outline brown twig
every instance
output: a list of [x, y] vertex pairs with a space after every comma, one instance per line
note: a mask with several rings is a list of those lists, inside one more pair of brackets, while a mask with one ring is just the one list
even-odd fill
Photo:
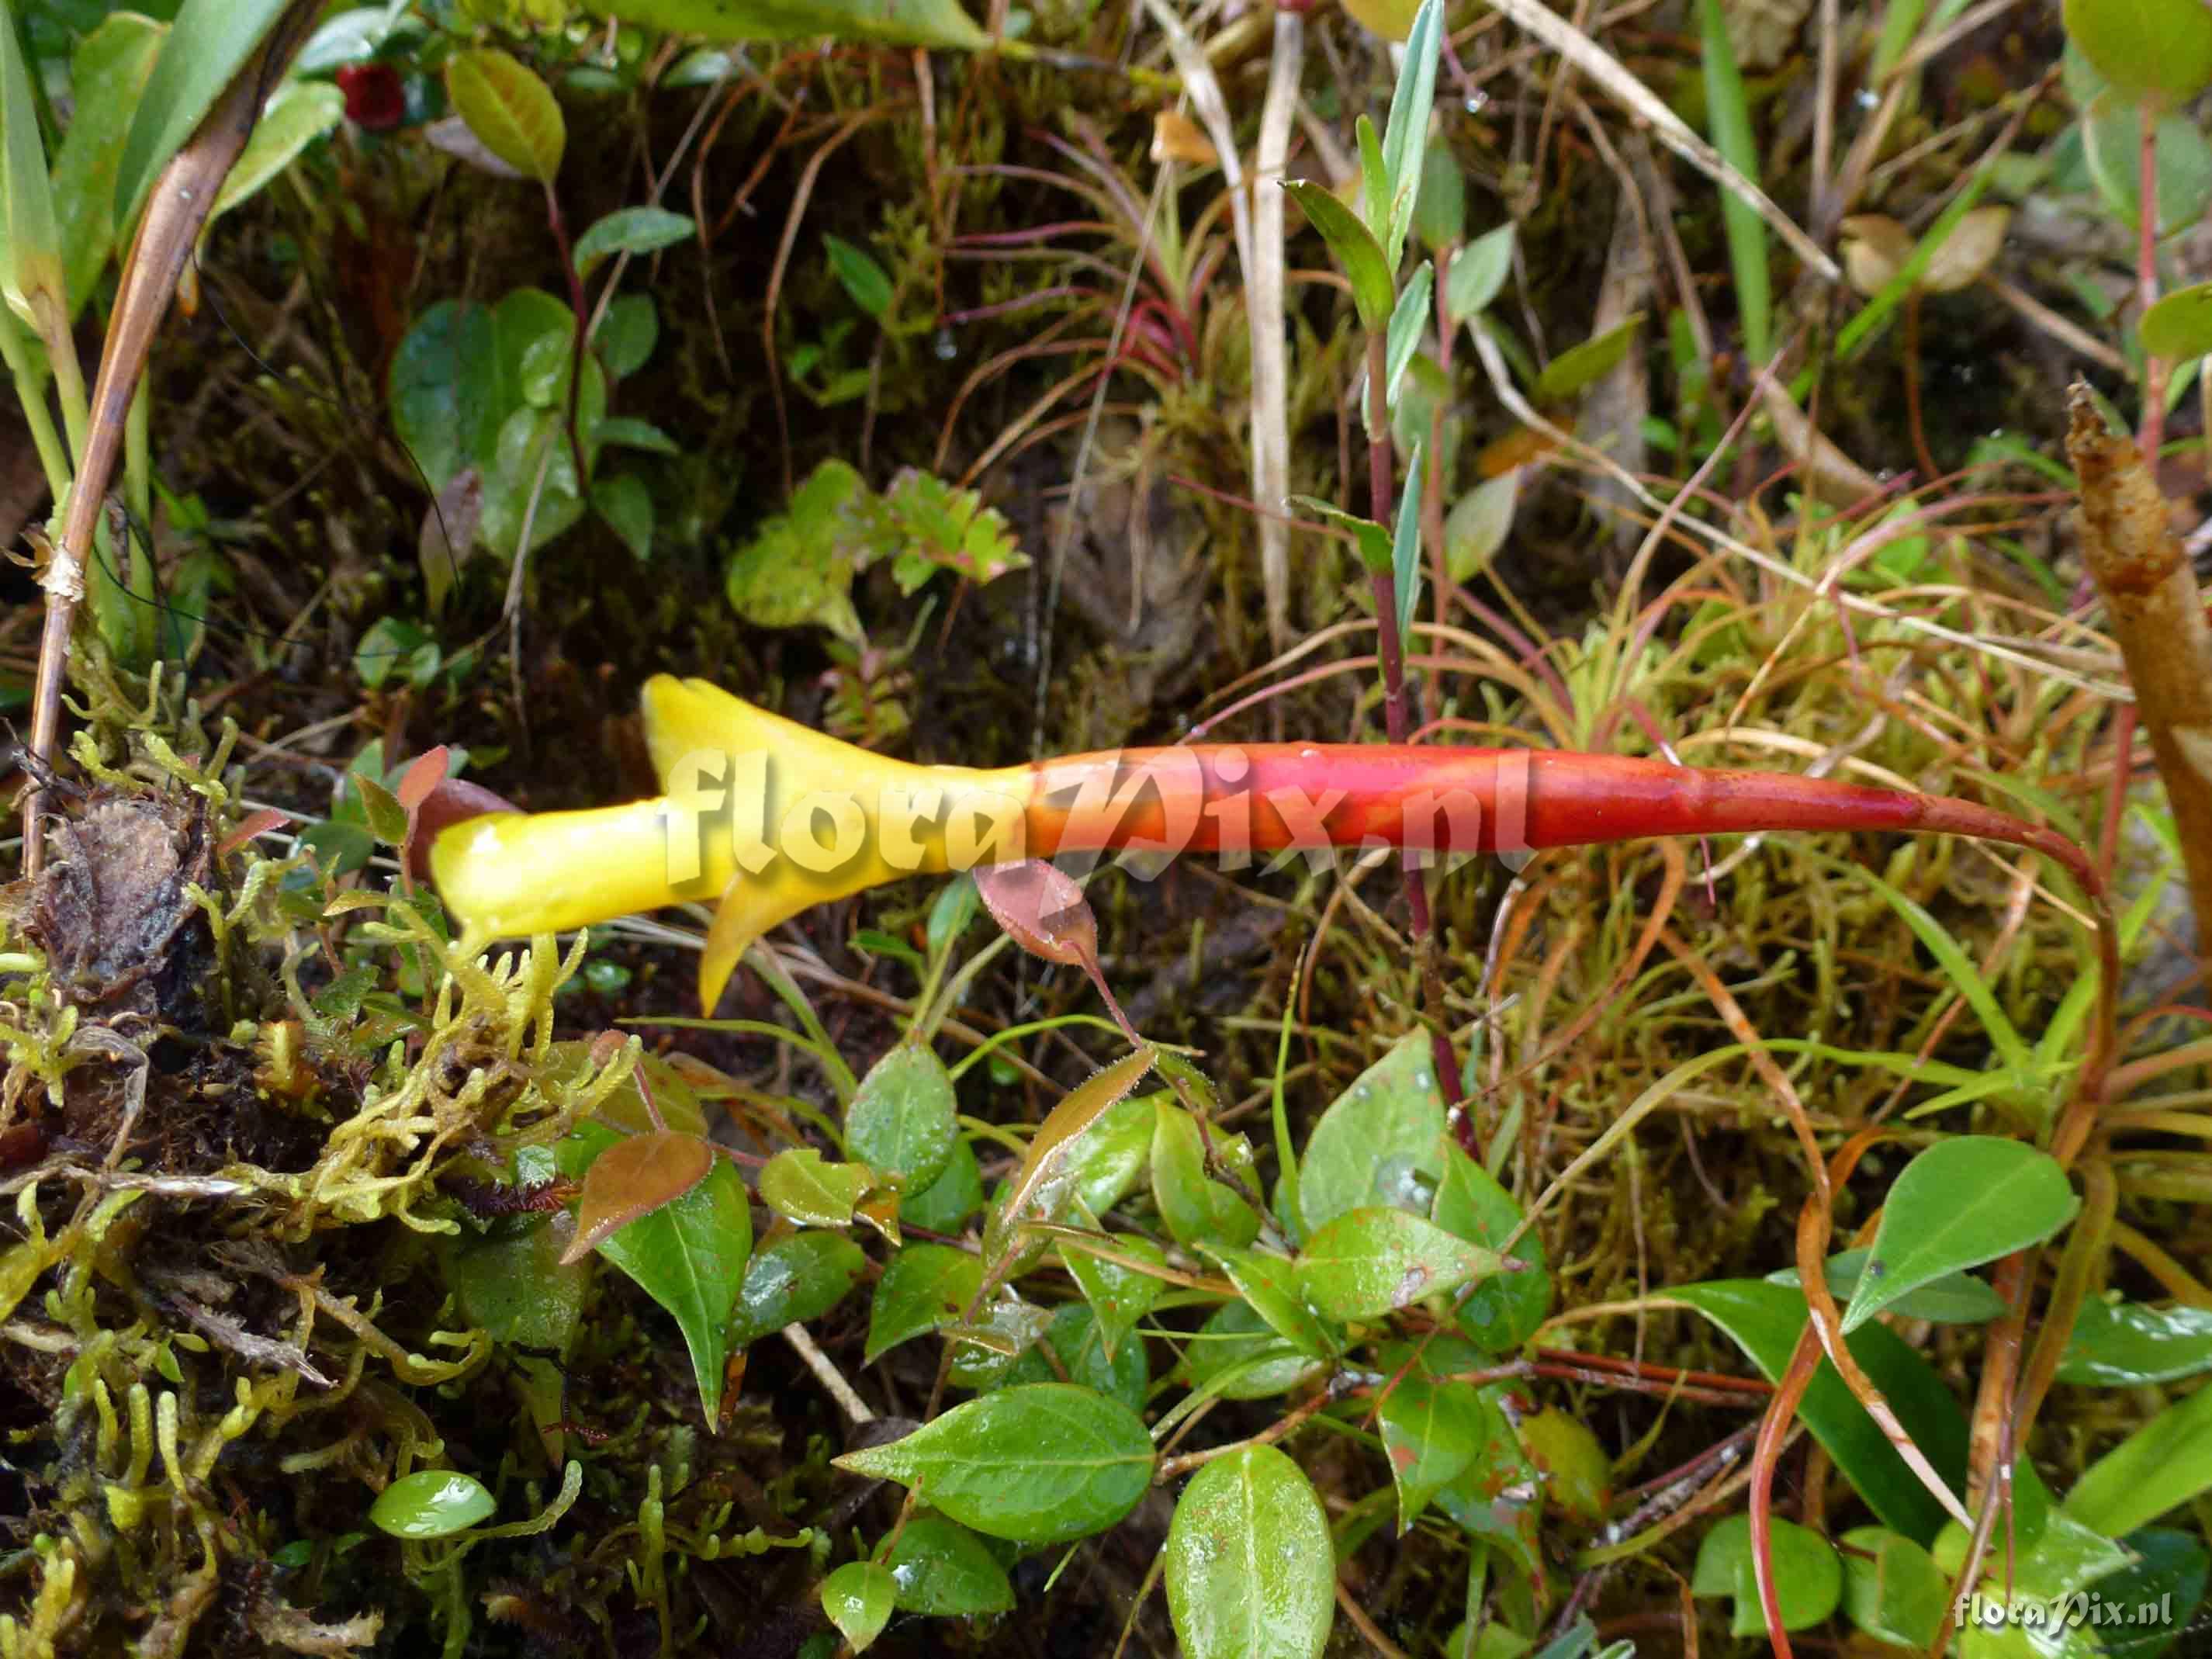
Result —
[[219, 191], [249, 138], [268, 93], [323, 9], [317, 0], [295, 0], [273, 26], [260, 52], [240, 70], [194, 133], [163, 170], [152, 190], [127, 255], [91, 400], [88, 433], [63, 524], [40, 582], [47, 597], [34, 689], [29, 758], [34, 783], [23, 801], [23, 872], [36, 877], [44, 863], [45, 785], [38, 781], [50, 769], [59, 732], [61, 696], [76, 612], [83, 596], [88, 554], [125, 441], [128, 411], [154, 339]]

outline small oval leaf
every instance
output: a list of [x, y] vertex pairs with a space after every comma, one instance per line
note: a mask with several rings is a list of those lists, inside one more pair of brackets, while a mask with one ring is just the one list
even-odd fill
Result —
[[1055, 1382], [1006, 1388], [957, 1406], [899, 1441], [850, 1453], [833, 1461], [842, 1469], [912, 1486], [939, 1510], [980, 1533], [1024, 1543], [1062, 1542], [1103, 1530], [1123, 1518], [1144, 1494], [1152, 1477], [1155, 1452], [1143, 1421], [1126, 1406], [1085, 1388]]
[[955, 1089], [945, 1066], [926, 1045], [905, 1041], [889, 1051], [861, 1079], [847, 1114], [847, 1144], [851, 1154], [898, 1181], [902, 1193], [919, 1194], [933, 1183], [949, 1165], [958, 1133]]
[[1852, 1331], [1911, 1291], [1952, 1273], [1979, 1265], [2046, 1239], [2068, 1223], [2080, 1206], [2062, 1168], [2052, 1157], [2026, 1143], [2002, 1137], [1952, 1136], [1921, 1152], [1899, 1176], [1887, 1197], [1869, 1257], [1842, 1317], [1843, 1330]]
[[575, 1262], [621, 1229], [683, 1196], [703, 1180], [716, 1159], [712, 1148], [698, 1137], [673, 1131], [657, 1130], [619, 1140], [594, 1159], [586, 1173], [577, 1216], [577, 1233], [560, 1258], [562, 1267]]
[[2212, 354], [2212, 282], [2181, 289], [2162, 297], [2144, 313], [2140, 325], [2140, 337], [2144, 349], [2154, 356], [2172, 359], [2185, 359]]
[[496, 158], [536, 182], [550, 185], [559, 171], [565, 148], [565, 124], [554, 94], [539, 77], [512, 55], [495, 49], [477, 49], [456, 53], [446, 65], [446, 85], [450, 100], [471, 131]]
[[1372, 1207], [1347, 1212], [1314, 1233], [1298, 1262], [1298, 1282], [1307, 1304], [1320, 1314], [1346, 1322], [1374, 1319], [1501, 1270], [1503, 1260], [1495, 1251], [1471, 1245], [1421, 1217], [1395, 1209]]
[[890, 1569], [875, 1562], [855, 1562], [840, 1567], [823, 1579], [819, 1593], [822, 1607], [855, 1655], [866, 1650], [880, 1634], [895, 1608], [896, 1583]]
[[1310, 1480], [1287, 1455], [1272, 1446], [1248, 1446], [1204, 1465], [1185, 1487], [1167, 1536], [1164, 1576], [1173, 1626], [1187, 1659], [1317, 1659], [1326, 1646], [1334, 1613], [1334, 1556], [1325, 1516]]
[[573, 255], [579, 276], [587, 278], [603, 259], [617, 253], [647, 255], [692, 236], [696, 222], [689, 216], [653, 206], [641, 205], [616, 210], [592, 223], [577, 240]]
[[422, 1540], [447, 1537], [490, 1516], [496, 1506], [490, 1492], [471, 1475], [451, 1469], [424, 1469], [392, 1481], [377, 1498], [370, 1510], [370, 1521], [383, 1531], [396, 1537]]
[[1002, 929], [1023, 949], [1047, 961], [1065, 965], [1088, 966], [1097, 961], [1097, 939], [1095, 919], [1080, 887], [1070, 877], [1047, 861], [1032, 860], [1003, 865], [979, 866], [971, 872], [981, 899]]

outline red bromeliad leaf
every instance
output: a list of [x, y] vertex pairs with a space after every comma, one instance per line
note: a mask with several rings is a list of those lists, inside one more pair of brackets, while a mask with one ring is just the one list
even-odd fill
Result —
[[1095, 918], [1080, 888], [1071, 878], [1047, 861], [1033, 860], [1004, 865], [979, 866], [972, 872], [979, 894], [1000, 926], [1024, 949], [1046, 961], [1096, 970], [1097, 940]]
[[562, 1266], [578, 1261], [623, 1227], [684, 1196], [703, 1180], [714, 1166], [716, 1154], [706, 1141], [695, 1135], [663, 1129], [632, 1136], [614, 1144], [593, 1160], [586, 1174], [577, 1216], [578, 1233], [561, 1257]]

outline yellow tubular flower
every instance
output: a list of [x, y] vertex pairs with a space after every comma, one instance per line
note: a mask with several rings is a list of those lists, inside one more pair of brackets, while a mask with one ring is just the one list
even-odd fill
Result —
[[447, 906], [474, 941], [565, 930], [679, 902], [720, 900], [701, 967], [701, 1004], [710, 1013], [737, 963], [754, 939], [810, 907], [906, 876], [1019, 856], [1030, 771], [922, 767], [876, 755], [752, 706], [704, 681], [653, 677], [641, 696], [648, 750], [666, 793], [617, 807], [546, 814], [489, 813], [441, 831], [429, 849], [430, 871]]

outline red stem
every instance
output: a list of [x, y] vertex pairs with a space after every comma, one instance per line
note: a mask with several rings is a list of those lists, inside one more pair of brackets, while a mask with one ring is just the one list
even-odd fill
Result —
[[[1411, 933], [1421, 966], [1425, 1005], [1440, 1092], [1448, 1109], [1453, 1109], [1461, 1144], [1470, 1156], [1478, 1156], [1472, 1115], [1457, 1112], [1464, 1094], [1446, 1024], [1442, 976], [1435, 958], [1433, 924], [1423, 869], [1413, 850], [1407, 849], [1401, 870]], [[1366, 341], [1370, 516], [1388, 532], [1393, 527], [1393, 452], [1388, 407], [1387, 338], [1381, 331], [1370, 331]], [[1406, 744], [1409, 730], [1408, 702], [1394, 572], [1389, 567], [1371, 574], [1378, 633], [1378, 652], [1384, 681], [1386, 726], [1393, 746]]]

